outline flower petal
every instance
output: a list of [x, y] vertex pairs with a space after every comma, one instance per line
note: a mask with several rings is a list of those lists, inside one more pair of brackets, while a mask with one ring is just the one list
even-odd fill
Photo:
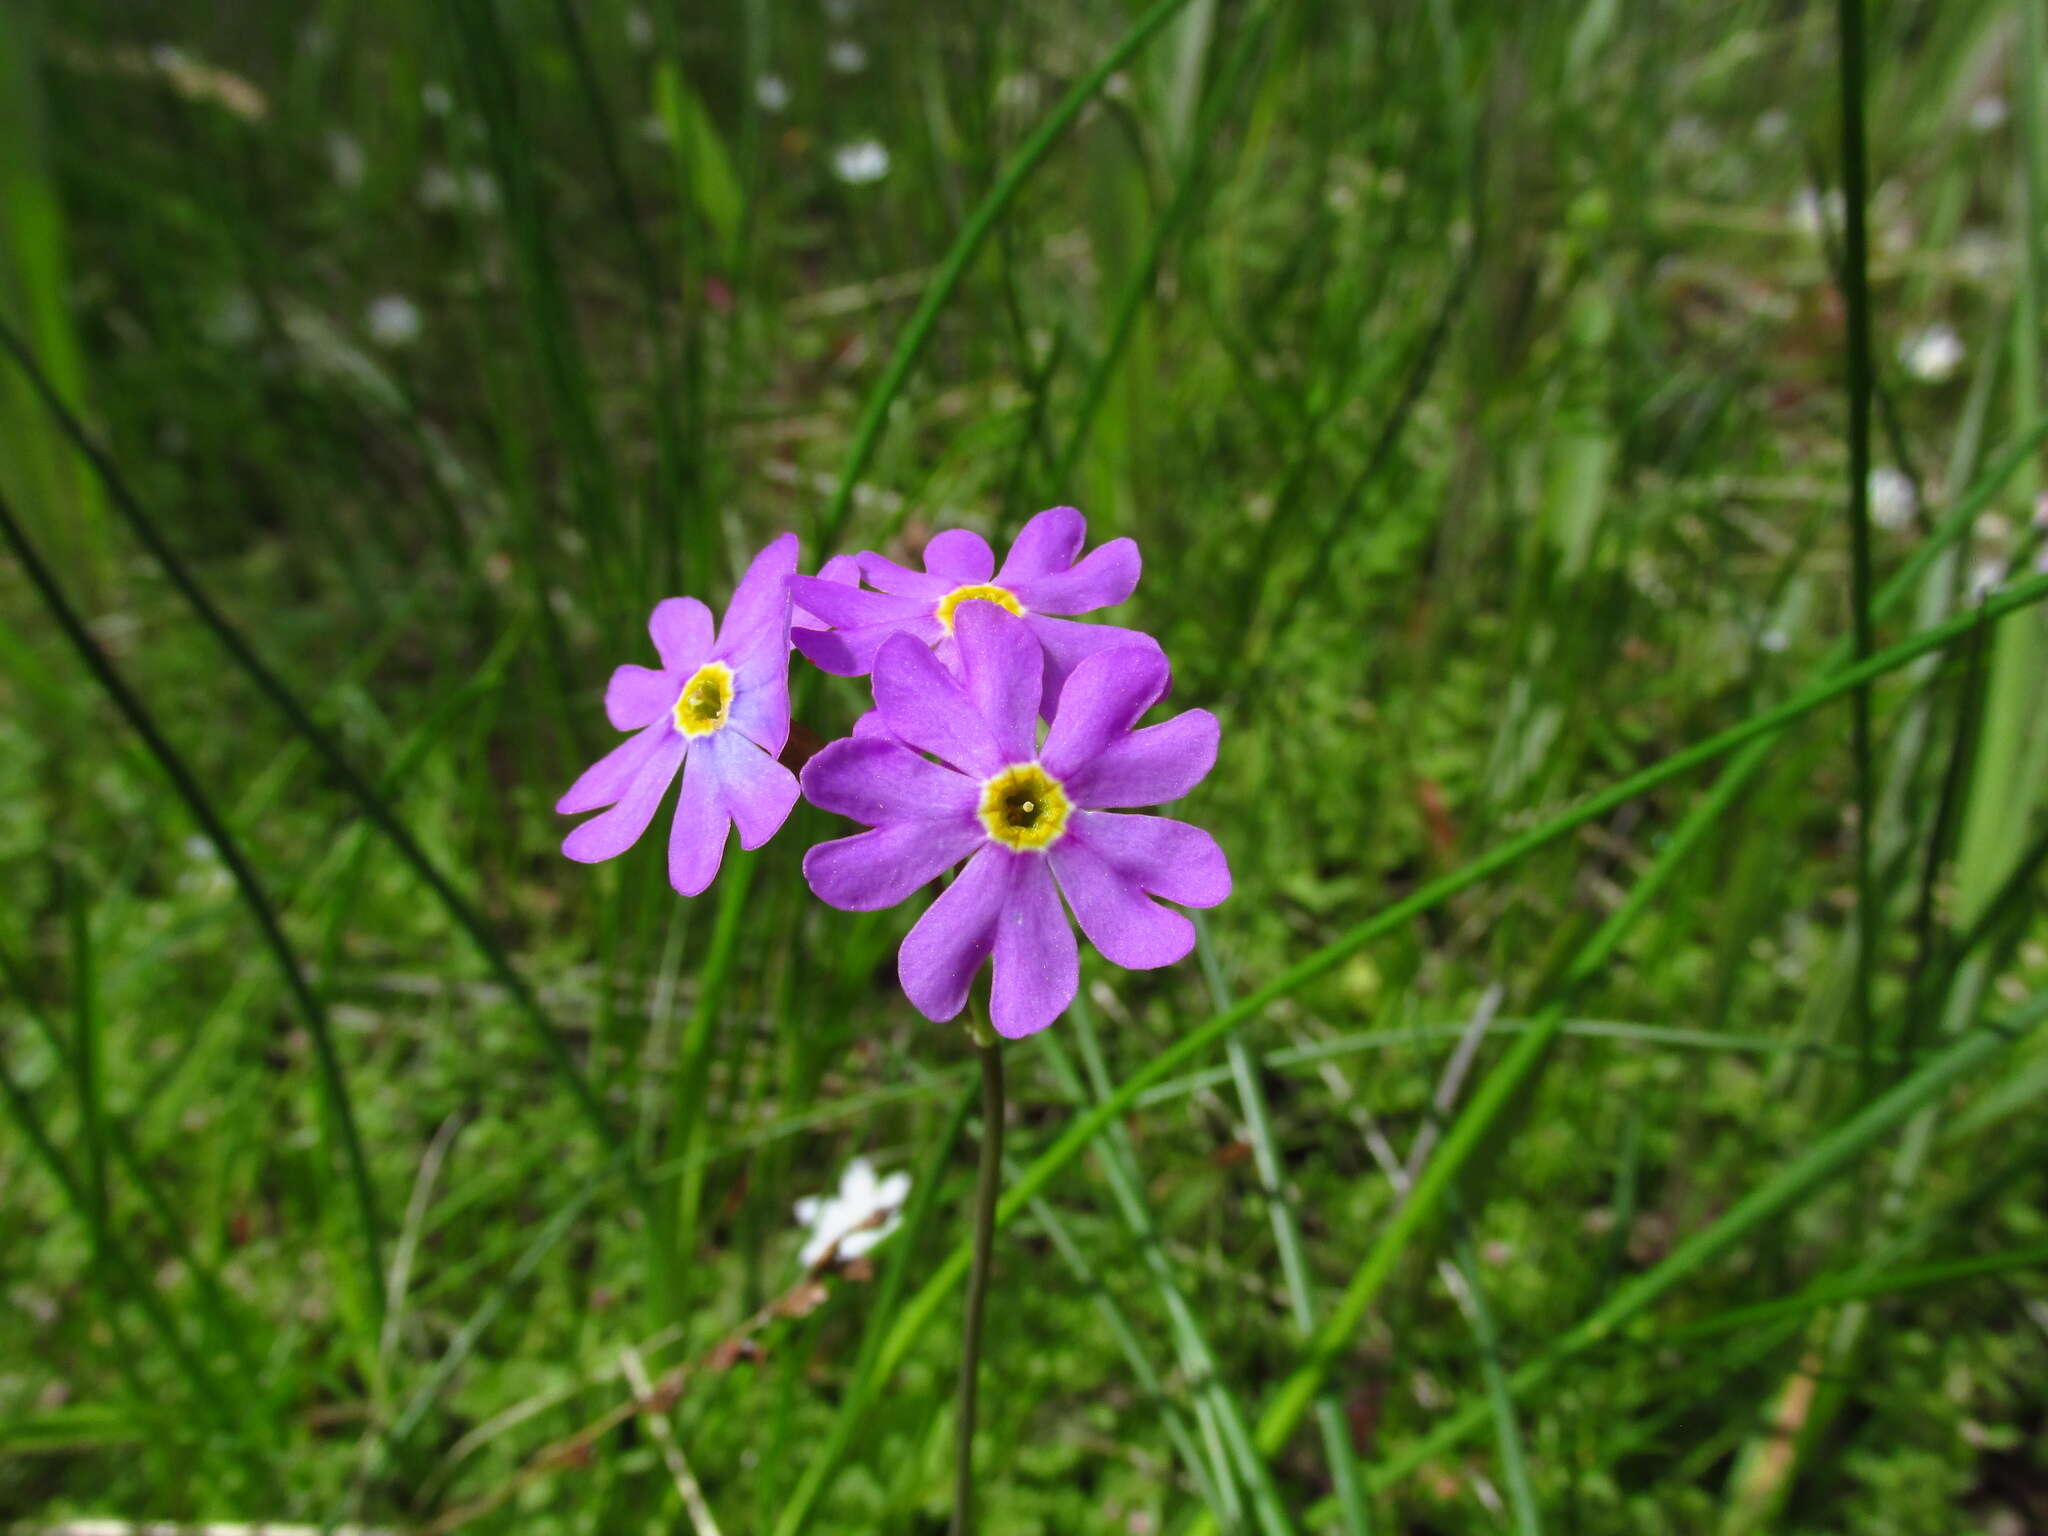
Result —
[[1086, 766], [1109, 745], [1127, 735], [1138, 718], [1163, 695], [1171, 678], [1166, 658], [1158, 648], [1120, 647], [1099, 651], [1083, 660], [1069, 676], [1039, 756], [1049, 771], [1063, 779]]
[[998, 1033], [1009, 1039], [1036, 1033], [1054, 1022], [1074, 999], [1078, 984], [1078, 953], [1073, 929], [1061, 904], [1045, 857], [1018, 855], [1010, 895], [1003, 909], [995, 934], [991, 1021]]
[[986, 844], [910, 930], [899, 952], [899, 979], [912, 1004], [934, 1022], [954, 1018], [964, 1005], [972, 978], [994, 947], [996, 930], [1020, 857], [992, 844]]
[[860, 570], [869, 584], [879, 591], [897, 596], [915, 597], [929, 606], [960, 583], [954, 579], [940, 574], [911, 570], [877, 553], [865, 552], [858, 557]]
[[616, 668], [609, 681], [605, 698], [606, 715], [616, 730], [637, 730], [664, 716], [674, 706], [681, 684], [667, 672], [629, 664]]
[[1019, 580], [1012, 590], [1030, 611], [1055, 614], [1079, 614], [1118, 604], [1130, 598], [1141, 576], [1142, 562], [1137, 544], [1129, 538], [1119, 538], [1098, 548], [1069, 570]]
[[567, 835], [561, 848], [564, 855], [579, 862], [597, 862], [617, 856], [632, 846], [642, 835], [653, 818], [684, 757], [686, 739], [657, 723], [646, 730], [655, 737], [654, 749], [646, 754], [613, 808], [577, 826]]
[[671, 829], [668, 851], [669, 876], [673, 889], [685, 896], [697, 896], [709, 886], [720, 867], [730, 819], [722, 802], [719, 766], [716, 755], [695, 742], [684, 765], [683, 783]]
[[733, 731], [723, 731], [709, 739], [718, 771], [721, 803], [737, 829], [742, 850], [758, 849], [781, 828], [800, 795], [797, 777], [769, 753]]
[[1005, 763], [1027, 762], [1036, 756], [1035, 730], [1042, 686], [1041, 648], [1024, 621], [992, 603], [976, 601], [962, 604], [954, 619], [954, 637], [959, 646], [963, 681], [979, 715], [987, 723]]
[[1177, 962], [1191, 950], [1196, 934], [1187, 917], [1152, 900], [1138, 881], [1090, 845], [1077, 825], [1051, 849], [1048, 856], [1067, 900], [1088, 940], [1111, 962], [1129, 969], [1151, 969]]
[[1032, 613], [1025, 618], [1045, 650], [1043, 712], [1050, 718], [1055, 717], [1066, 679], [1083, 660], [1101, 650], [1122, 646], [1135, 646], [1155, 650], [1161, 649], [1153, 637], [1141, 631], [1106, 624], [1084, 623]]
[[826, 672], [842, 676], [865, 675], [871, 671], [880, 648], [893, 634], [905, 633], [927, 646], [945, 638], [942, 625], [928, 611], [919, 616], [827, 631], [792, 630], [792, 640], [797, 650]]
[[920, 756], [889, 735], [871, 732], [829, 743], [805, 765], [802, 775], [803, 794], [819, 807], [871, 826], [950, 817], [972, 821], [979, 800], [975, 781]]
[[[1219, 730], [1217, 719], [1206, 710], [1195, 709], [1113, 740], [1105, 749], [1070, 773], [1060, 775], [1071, 800], [1085, 808], [1142, 807], [1164, 804], [1185, 795], [1209, 773], [1217, 753]], [[1066, 693], [1071, 699], [1080, 676], [1078, 670]]]
[[908, 619], [928, 612], [933, 604], [922, 598], [897, 596], [839, 584], [814, 577], [794, 576], [789, 579], [789, 588], [793, 601], [820, 620], [841, 630], [895, 620]]
[[649, 616], [649, 633], [666, 671], [684, 680], [699, 667], [709, 654], [713, 641], [714, 626], [710, 610], [699, 600], [689, 597], [672, 597], [660, 601]]
[[623, 798], [649, 757], [667, 743], [680, 743], [682, 739], [665, 723], [657, 722], [619, 744], [582, 774], [556, 804], [556, 812], [567, 815], [578, 814], [612, 804]]
[[1020, 531], [1002, 566], [999, 582], [1005, 586], [1065, 570], [1077, 559], [1086, 537], [1086, 519], [1078, 510], [1067, 505], [1045, 510], [1031, 518]]
[[979, 824], [967, 819], [904, 821], [851, 837], [814, 845], [803, 857], [803, 872], [813, 892], [827, 904], [848, 911], [880, 910], [900, 903], [987, 841]]
[[979, 534], [967, 529], [950, 529], [941, 532], [928, 541], [922, 554], [927, 573], [948, 578], [954, 584], [981, 584], [989, 581], [994, 569], [993, 553], [985, 539]]
[[1226, 857], [1208, 831], [1164, 816], [1080, 811], [1070, 819], [1068, 836], [1057, 847], [1076, 837], [1150, 894], [1187, 906], [1204, 908], [1217, 905], [1231, 894], [1232, 881]]
[[787, 532], [770, 541], [752, 560], [734, 591], [719, 630], [715, 654], [735, 666], [735, 672], [759, 650], [771, 648], [786, 652], [791, 600], [788, 583], [797, 566], [798, 546], [795, 534]]
[[947, 672], [928, 647], [906, 634], [891, 636], [876, 655], [872, 680], [876, 705], [890, 731], [909, 746], [929, 753], [978, 778], [988, 778], [1006, 765], [999, 743], [960, 681]]
[[[838, 585], [857, 587], [860, 581], [859, 563], [853, 555], [840, 554], [830, 558], [821, 566], [815, 579]], [[792, 628], [823, 629], [827, 627], [825, 622], [803, 608], [792, 606]]]

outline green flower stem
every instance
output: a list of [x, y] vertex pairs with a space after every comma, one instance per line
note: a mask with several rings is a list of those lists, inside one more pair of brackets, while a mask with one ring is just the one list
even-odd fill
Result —
[[997, 1202], [1001, 1181], [1005, 1090], [1001, 1042], [977, 1028], [974, 1041], [981, 1068], [983, 1122], [974, 1211], [972, 1267], [969, 1280], [958, 1386], [955, 1501], [950, 1527], [951, 1536], [969, 1536], [973, 1529], [974, 1451], [978, 1394], [978, 1370], [989, 1281]]

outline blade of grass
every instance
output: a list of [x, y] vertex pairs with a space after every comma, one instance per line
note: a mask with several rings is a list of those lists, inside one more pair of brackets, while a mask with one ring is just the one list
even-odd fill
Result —
[[[1287, 1188], [1257, 1061], [1240, 1035], [1232, 1034], [1227, 1041], [1228, 1068], [1239, 1097], [1253, 1151], [1255, 1169], [1265, 1196], [1294, 1328], [1304, 1340], [1313, 1335], [1317, 1310], [1297, 1218]], [[1345, 1531], [1352, 1536], [1367, 1536], [1372, 1520], [1355, 1472], [1356, 1459], [1351, 1449], [1349, 1428], [1339, 1396], [1325, 1392], [1315, 1405], [1327, 1469], [1334, 1485]], [[1210, 939], [1204, 914], [1194, 914], [1198, 958], [1213, 1008], [1220, 1012], [1231, 1005], [1230, 990]]]
[[[1248, 1496], [1259, 1528], [1273, 1533], [1294, 1530], [1266, 1461], [1253, 1451], [1243, 1407], [1222, 1377], [1215, 1354], [1174, 1272], [1151, 1213], [1128, 1132], [1119, 1122], [1108, 1129], [1097, 1151], [1121, 1216], [1166, 1309], [1185, 1371], [1226, 1446], [1230, 1462], [1216, 1469], [1220, 1481], [1233, 1469]], [[1095, 1029], [1092, 1009], [1082, 994], [1076, 996], [1068, 1014], [1087, 1075], [1087, 1087], [1066, 1056], [1060, 1040], [1049, 1035], [1042, 1046], [1056, 1078], [1077, 1103], [1098, 1102], [1110, 1091], [1111, 1084]]]
[[318, 724], [290, 688], [208, 596], [135, 497], [120, 470], [65, 403], [20, 337], [0, 320], [0, 344], [31, 383], [72, 447], [87, 461], [107, 491], [111, 503], [172, 586], [229, 655], [304, 740], [465, 933], [493, 976], [506, 989], [594, 1134], [619, 1164], [642, 1204], [652, 1201], [628, 1142], [617, 1129], [570, 1052], [565, 1039], [480, 912], [451, 882], [396, 812], [394, 806], [346, 756], [333, 736]]
[[376, 1312], [382, 1305], [382, 1229], [346, 1080], [324, 1005], [307, 981], [296, 952], [282, 928], [268, 894], [191, 769], [157, 726], [154, 718], [91, 635], [28, 538], [10, 503], [0, 496], [0, 531], [74, 650], [150, 752], [203, 833], [211, 841], [251, 913], [314, 1044], [323, 1101], [344, 1154], [366, 1264], [364, 1303]]
[[[1688, 1278], [1728, 1252], [1759, 1227], [1796, 1206], [1854, 1163], [1861, 1153], [1963, 1079], [2029, 1037], [2048, 1016], [2048, 994], [2039, 994], [2002, 1023], [1972, 1031], [1815, 1141], [1812, 1146], [1753, 1189], [1712, 1224], [1682, 1241], [1654, 1267], [1620, 1286], [1538, 1358], [1513, 1373], [1508, 1385], [1515, 1398], [1526, 1398], [1572, 1360], [1616, 1338], [1624, 1326]], [[1368, 1474], [1374, 1487], [1389, 1488], [1414, 1469], [1477, 1431], [1490, 1420], [1491, 1403], [1479, 1400], [1453, 1413], [1438, 1427]]]
[[[1728, 730], [1718, 733], [1612, 785], [1384, 908], [1188, 1032], [1122, 1081], [1110, 1095], [1076, 1118], [1014, 1181], [997, 1216], [999, 1223], [1008, 1221], [1147, 1089], [1276, 1002], [1332, 970], [1358, 949], [1613, 809], [1713, 759], [1773, 735], [1863, 682], [1962, 639], [1977, 618], [1964, 615], [1894, 645]], [[1512, 1088], [1562, 1020], [1561, 1014], [1529, 1031], [1473, 1099], [1431, 1166], [1446, 1182]], [[882, 1373], [893, 1371], [968, 1267], [966, 1249], [958, 1245], [905, 1307], [883, 1349]], [[2048, 597], [2048, 575], [2020, 582], [1986, 602], [1984, 614], [1992, 619]], [[1295, 1421], [1312, 1395], [1324, 1365], [1291, 1381], [1286, 1400]], [[1391, 1266], [1392, 1254], [1368, 1260], [1365, 1301]], [[1441, 1182], [1426, 1201], [1405, 1210], [1427, 1210]], [[1413, 1224], [1396, 1234], [1396, 1250]], [[1330, 1325], [1320, 1337], [1326, 1339], [1341, 1330]], [[1268, 1432], [1274, 1440], [1286, 1438], [1276, 1427]]]
[[[1838, 67], [1845, 216], [1844, 265], [1847, 343], [1849, 522], [1854, 657], [1860, 662], [1874, 649], [1868, 484], [1870, 465], [1871, 332], [1866, 221], [1867, 176], [1864, 116], [1864, 0], [1837, 0]], [[1867, 1093], [1873, 1080], [1874, 1021], [1872, 1007], [1876, 909], [1872, 862], [1875, 802], [1870, 689], [1863, 686], [1852, 697], [1852, 751], [1855, 767], [1856, 803], [1857, 948], [1853, 1015], [1861, 1054], [1860, 1091]]]
[[[938, 317], [996, 224], [1033, 172], [1105, 82], [1148, 42], [1189, 0], [1154, 0], [1092, 70], [1075, 82], [1009, 161], [993, 186], [971, 213], [902, 332], [887, 367], [867, 399], [832, 498], [823, 513], [813, 547], [828, 552], [836, 547], [853, 509], [854, 489], [874, 456], [891, 409], [935, 329]], [[896, 521], [908, 514], [907, 502]]]

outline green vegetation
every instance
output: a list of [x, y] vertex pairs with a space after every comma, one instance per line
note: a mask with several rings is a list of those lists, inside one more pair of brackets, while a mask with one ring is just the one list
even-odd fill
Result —
[[[0, 1056], [0, 1525], [93, 1516], [450, 1532], [930, 1532], [945, 1528], [981, 1087], [968, 1037], [909, 1008], [893, 960], [914, 908], [856, 917], [813, 900], [798, 861], [841, 824], [809, 807], [694, 902], [670, 891], [658, 838], [604, 866], [564, 861], [553, 801], [608, 740], [602, 686], [664, 594], [723, 599], [766, 537], [905, 555], [955, 524], [1001, 536], [1058, 502], [1143, 545], [1145, 581], [1113, 620], [1156, 632], [1176, 664], [1175, 700], [1223, 718], [1221, 761], [1184, 808], [1229, 850], [1237, 885], [1184, 965], [1128, 974], [1085, 952], [1082, 999], [1055, 1029], [1007, 1051], [1006, 1183], [982, 1366], [977, 1501], [985, 1531], [1926, 1533], [2048, 1529], [2048, 571], [2041, 559], [2048, 16], [2027, 0], [1779, 6], [1157, 0], [1114, 7], [486, 0], [226, 7], [21, 1], [0, 12]], [[806, 1277], [794, 1203], [833, 1191], [852, 1157], [913, 1176], [901, 1226], [859, 1262]], [[844, 735], [864, 689], [798, 668], [799, 725]], [[1845, 156], [1842, 79], [1867, 69], [1860, 150]]]

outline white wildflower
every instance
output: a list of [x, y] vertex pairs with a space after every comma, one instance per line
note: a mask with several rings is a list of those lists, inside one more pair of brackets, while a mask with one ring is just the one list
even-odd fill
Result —
[[655, 40], [655, 30], [652, 18], [646, 10], [636, 6], [627, 12], [625, 18], [625, 33], [629, 45], [637, 51], [645, 51], [651, 48]]
[[886, 176], [890, 167], [890, 158], [887, 148], [876, 140], [870, 138], [851, 141], [834, 149], [832, 158], [835, 174], [845, 183], [856, 186], [874, 183]]
[[1792, 126], [1790, 115], [1781, 109], [1773, 108], [1759, 114], [1753, 126], [1753, 136], [1759, 144], [1773, 144], [1785, 138]]
[[416, 304], [403, 295], [393, 293], [379, 296], [369, 306], [366, 315], [366, 327], [373, 342], [380, 346], [391, 348], [407, 346], [418, 338], [421, 328], [421, 314]]
[[262, 316], [254, 296], [245, 290], [233, 290], [222, 295], [207, 318], [205, 328], [210, 339], [218, 345], [228, 347], [245, 345], [255, 340], [261, 330]]
[[1953, 327], [1944, 322], [1935, 322], [1904, 339], [1899, 346], [1899, 357], [1909, 375], [1924, 383], [1944, 383], [1955, 374], [1964, 360], [1966, 350]]
[[798, 1257], [806, 1270], [817, 1264], [831, 1251], [842, 1261], [865, 1255], [897, 1228], [900, 1222], [900, 1210], [912, 1185], [909, 1174], [900, 1171], [878, 1181], [872, 1164], [864, 1157], [855, 1157], [844, 1172], [836, 1196], [808, 1196], [795, 1202], [795, 1220], [810, 1232]]
[[1980, 601], [1997, 590], [2002, 583], [2005, 573], [2005, 563], [1998, 558], [1986, 556], [1978, 559], [1972, 564], [1969, 580], [1969, 593], [1972, 601]]
[[762, 110], [774, 115], [786, 110], [791, 98], [789, 87], [782, 77], [773, 73], [765, 73], [755, 80], [755, 99]]
[[1889, 531], [1901, 531], [1909, 526], [1917, 509], [1917, 497], [1912, 480], [1899, 469], [1891, 466], [1880, 466], [1870, 471], [1867, 483], [1869, 511], [1872, 522]]
[[326, 140], [326, 149], [334, 178], [344, 190], [353, 191], [362, 184], [366, 173], [367, 164], [365, 155], [357, 141], [347, 133], [338, 130], [328, 133]]
[[421, 103], [424, 110], [431, 115], [438, 117], [446, 117], [454, 110], [454, 97], [446, 85], [437, 81], [430, 81], [421, 88]]
[[826, 59], [829, 67], [837, 73], [849, 75], [860, 73], [867, 65], [867, 52], [859, 42], [845, 37], [832, 41], [827, 50]]
[[1788, 219], [1796, 231], [1810, 238], [1818, 239], [1826, 230], [1840, 227], [1844, 217], [1844, 199], [1839, 189], [1830, 189], [1824, 197], [1811, 186], [1800, 188], [1788, 210]]
[[1971, 129], [1981, 134], [1994, 133], [2006, 123], [2009, 113], [2007, 103], [2003, 97], [1994, 93], [1982, 96], [1973, 101], [1968, 112], [1968, 123]]
[[836, 23], [843, 24], [851, 20], [857, 9], [857, 0], [824, 0], [823, 8], [828, 20]]

